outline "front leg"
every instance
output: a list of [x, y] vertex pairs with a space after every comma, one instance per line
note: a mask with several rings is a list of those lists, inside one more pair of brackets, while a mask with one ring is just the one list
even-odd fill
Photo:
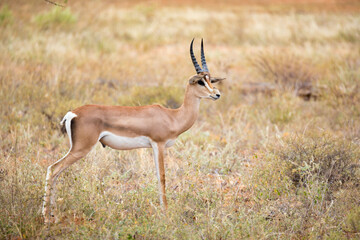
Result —
[[164, 143], [160, 143], [152, 142], [151, 145], [153, 149], [154, 154], [154, 158], [156, 170], [158, 181], [159, 191], [160, 203], [165, 211], [167, 208], [167, 202], [165, 190], [165, 177], [164, 158], [165, 145]]

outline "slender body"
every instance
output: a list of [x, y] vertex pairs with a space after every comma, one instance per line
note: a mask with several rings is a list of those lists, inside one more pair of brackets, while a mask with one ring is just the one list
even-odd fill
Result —
[[139, 148], [152, 148], [159, 185], [159, 190], [160, 202], [164, 209], [168, 207], [165, 192], [165, 183], [164, 152], [167, 147], [171, 147], [179, 135], [189, 129], [195, 122], [198, 116], [201, 97], [216, 100], [220, 97], [220, 92], [211, 84], [224, 79], [220, 78], [212, 78], [209, 73], [207, 68], [202, 44], [201, 52], [203, 69], [198, 65], [192, 50], [193, 40], [191, 43], [190, 52], [197, 74], [191, 77], [187, 86], [183, 103], [179, 109], [169, 109], [159, 105], [141, 106], [135, 107], [117, 106], [85, 105], [67, 113], [60, 124], [65, 124], [66, 131], [69, 137], [70, 145], [70, 150], [64, 157], [48, 167], [46, 179], [43, 212], [45, 222], [49, 222], [51, 205], [54, 205], [55, 192], [53, 192], [57, 178], [62, 171], [75, 162], [85, 156], [93, 147], [98, 142], [105, 146], [120, 150], [127, 150]]

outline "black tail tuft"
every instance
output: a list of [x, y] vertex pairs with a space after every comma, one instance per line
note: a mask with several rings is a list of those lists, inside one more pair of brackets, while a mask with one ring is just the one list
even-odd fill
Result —
[[61, 126], [61, 130], [60, 128], [62, 134], [66, 134], [66, 132], [67, 134], [65, 125], [66, 119]]

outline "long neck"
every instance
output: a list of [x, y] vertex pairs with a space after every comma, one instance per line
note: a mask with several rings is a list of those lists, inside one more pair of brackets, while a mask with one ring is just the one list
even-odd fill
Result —
[[197, 119], [199, 111], [200, 102], [200, 98], [195, 96], [191, 87], [187, 86], [187, 88], [185, 94], [184, 101], [180, 108], [179, 108], [175, 111], [177, 111], [176, 117], [178, 126], [178, 131], [179, 135], [187, 130], [192, 127], [192, 126], [195, 122]]

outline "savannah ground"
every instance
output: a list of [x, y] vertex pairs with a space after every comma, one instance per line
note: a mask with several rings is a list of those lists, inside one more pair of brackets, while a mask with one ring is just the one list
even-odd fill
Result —
[[[248, 1], [199, 2], [125, 1], [68, 1], [64, 10], [42, 1], [0, 1], [0, 207], [0, 239], [282, 239], [360, 239], [360, 18], [360, 3], [356, 1]], [[228, 78], [217, 86], [223, 95], [217, 102], [202, 100], [199, 119], [193, 128], [179, 137], [175, 145], [167, 151], [166, 168], [168, 211], [164, 215], [159, 205], [155, 169], [151, 150], [116, 151], [97, 145], [88, 155], [61, 174], [58, 182], [57, 209], [59, 222], [45, 226], [41, 214], [46, 168], [69, 150], [68, 138], [60, 133], [59, 122], [66, 112], [84, 104], [129, 105], [133, 106], [157, 103], [174, 108], [181, 105], [188, 77], [195, 73], [189, 55], [189, 43], [196, 36], [195, 52], [199, 59], [199, 38], [204, 38], [208, 65], [212, 75]]]

